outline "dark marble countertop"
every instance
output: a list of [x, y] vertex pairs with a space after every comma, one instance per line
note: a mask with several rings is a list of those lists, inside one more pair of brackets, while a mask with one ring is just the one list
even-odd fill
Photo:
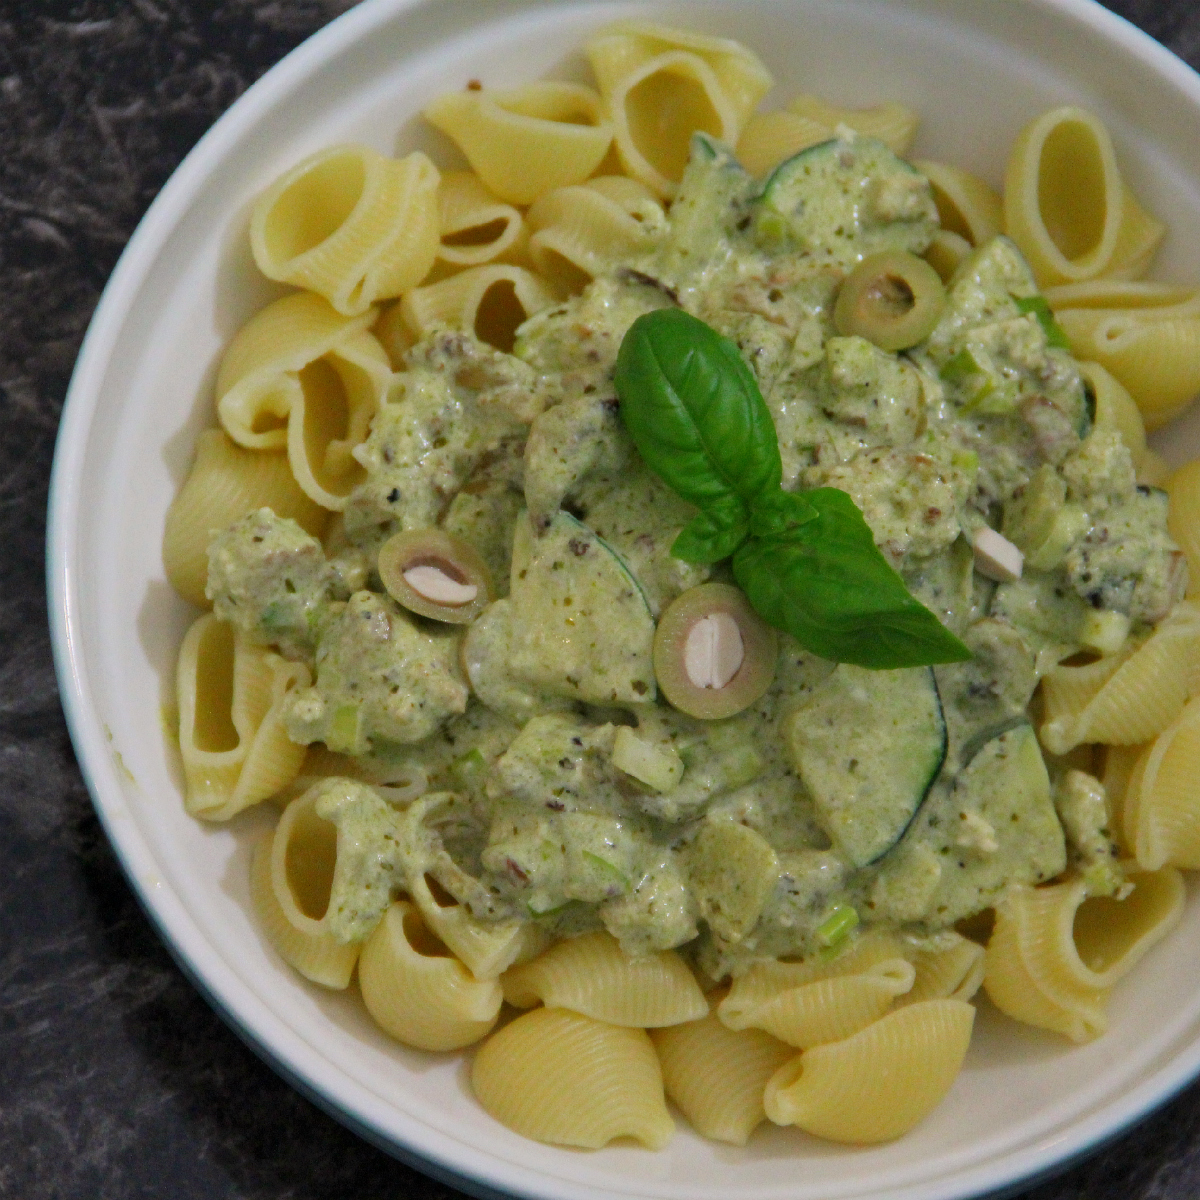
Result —
[[[16, 1198], [323, 1200], [348, 1196], [438, 1198], [459, 1195], [364, 1143], [291, 1089], [242, 1044], [180, 973], [133, 898], [95, 816], [74, 759], [58, 700], [45, 615], [43, 547], [47, 485], [55, 433], [72, 364], [102, 287], [139, 218], [171, 171], [210, 124], [256, 77], [348, 4], [332, 0], [0, 0], [0, 545], [0, 734], [0, 1196]], [[1193, 1200], [1200, 1195], [1200, 1090], [1198, 1083], [1098, 1155], [1025, 1193], [1027, 1200]], [[1200, 7], [1195, 0], [1116, 0], [1108, 5], [1200, 67]]]

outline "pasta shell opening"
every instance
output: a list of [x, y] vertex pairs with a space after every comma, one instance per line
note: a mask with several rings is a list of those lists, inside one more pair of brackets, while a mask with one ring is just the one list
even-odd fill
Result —
[[1168, 868], [1164, 870], [1131, 873], [1132, 892], [1124, 899], [1096, 896], [1085, 899], [1074, 914], [1073, 939], [1081, 962], [1102, 981], [1102, 986], [1110, 986], [1129, 971], [1149, 948], [1172, 928], [1177, 920], [1183, 904], [1183, 884], [1177, 872]]
[[309, 167], [297, 173], [273, 202], [263, 222], [263, 236], [266, 248], [272, 260], [283, 263], [307, 253], [323, 243], [347, 221], [362, 196], [367, 172], [361, 154], [347, 149], [339, 153], [312, 161]]
[[226, 753], [238, 749], [241, 740], [233, 721], [234, 675], [234, 629], [224, 621], [211, 620], [204, 625], [197, 653], [196, 668], [196, 700], [191, 739], [196, 749], [205, 753]]
[[411, 949], [420, 956], [428, 958], [452, 958], [453, 954], [439, 938], [428, 929], [416, 908], [409, 905], [404, 907], [403, 924], [404, 937]]
[[699, 130], [719, 138], [726, 132], [726, 126], [714, 95], [715, 82], [708, 78], [710, 72], [701, 60], [685, 54], [670, 54], [651, 61], [621, 99], [631, 145], [657, 174], [674, 184], [678, 183], [688, 162], [691, 135]]
[[1054, 125], [1044, 140], [1038, 165], [1037, 194], [1042, 219], [1049, 237], [1066, 259], [1077, 261], [1095, 254], [1103, 243], [1111, 209], [1106, 197], [1110, 180], [1103, 146], [1092, 123], [1076, 119], [1068, 119]]
[[284, 852], [284, 874], [287, 888], [298, 910], [313, 921], [321, 921], [328, 910], [337, 855], [337, 829], [332, 823], [318, 816], [311, 805], [302, 805], [287, 831]]

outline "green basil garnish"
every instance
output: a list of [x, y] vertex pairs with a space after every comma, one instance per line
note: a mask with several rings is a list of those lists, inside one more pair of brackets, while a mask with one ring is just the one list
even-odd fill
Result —
[[1044, 297], [1041, 294], [1027, 297], [1013, 297], [1018, 310], [1024, 314], [1033, 314], [1045, 334], [1048, 347], [1063, 350], [1070, 350], [1070, 345], [1065, 333], [1054, 317]]
[[615, 380], [623, 419], [646, 463], [681, 496], [714, 517], [725, 528], [733, 524], [734, 514], [746, 515], [751, 501], [780, 487], [782, 465], [773, 421], [755, 380], [735, 344], [681, 309], [660, 309], [637, 318], [625, 336], [618, 355]]
[[734, 344], [680, 309], [661, 309], [637, 318], [622, 341], [615, 376], [622, 417], [647, 465], [701, 511], [677, 537], [672, 554], [691, 562], [713, 562], [732, 555], [734, 576], [756, 610], [769, 623], [792, 634], [807, 650], [829, 659], [880, 670], [970, 659], [967, 648], [909, 593], [903, 581], [879, 551], [863, 515], [846, 493], [829, 487], [795, 494], [782, 491], [781, 461], [774, 424], [754, 378]]
[[770, 624], [791, 633], [804, 647], [824, 658], [874, 669], [890, 669], [966, 660], [972, 656], [962, 642], [913, 596], [876, 546], [868, 524], [849, 495], [836, 488], [821, 488], [800, 494], [817, 511], [816, 519], [782, 536], [750, 537], [733, 556], [734, 576], [755, 609]]

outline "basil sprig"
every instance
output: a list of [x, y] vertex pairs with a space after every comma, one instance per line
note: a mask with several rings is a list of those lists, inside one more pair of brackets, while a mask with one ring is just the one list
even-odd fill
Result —
[[733, 556], [733, 574], [756, 610], [768, 623], [792, 634], [807, 650], [829, 659], [880, 670], [970, 659], [969, 650], [910, 594], [903, 581], [878, 549], [862, 513], [846, 493], [831, 487], [796, 493], [782, 491], [782, 465], [773, 421], [755, 380], [735, 345], [681, 309], [662, 309], [640, 316], [627, 331], [618, 355], [615, 378], [622, 417], [645, 462], [680, 495], [701, 509], [672, 545], [672, 555], [699, 564]]

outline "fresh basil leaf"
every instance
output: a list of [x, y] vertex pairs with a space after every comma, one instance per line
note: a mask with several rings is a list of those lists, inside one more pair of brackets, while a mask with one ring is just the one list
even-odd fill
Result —
[[1055, 319], [1044, 297], [1041, 294], [1027, 297], [1014, 297], [1014, 302], [1021, 313], [1034, 315], [1046, 336], [1047, 346], [1054, 349], [1070, 350], [1070, 345], [1065, 333]]
[[618, 356], [614, 378], [623, 419], [646, 464], [680, 495], [706, 512], [718, 507], [729, 512], [735, 500], [748, 504], [779, 489], [783, 470], [773, 421], [755, 380], [735, 344], [683, 310], [668, 308], [641, 315], [625, 334]]
[[750, 519], [744, 507], [740, 507], [729, 515], [712, 511], [700, 513], [685, 526], [672, 544], [671, 555], [686, 562], [697, 563], [712, 563], [732, 555], [750, 533]]
[[750, 515], [750, 532], [759, 538], [785, 537], [803, 525], [818, 518], [818, 511], [802, 494], [780, 491], [763, 497], [755, 503]]
[[968, 660], [972, 655], [965, 645], [909, 593], [902, 580], [879, 551], [863, 515], [847, 494], [834, 488], [822, 488], [802, 494], [817, 512], [816, 518], [781, 537], [750, 537], [736, 552], [733, 562], [734, 576], [756, 610], [769, 623], [792, 634], [807, 649], [821, 657], [875, 669], [890, 669]]

